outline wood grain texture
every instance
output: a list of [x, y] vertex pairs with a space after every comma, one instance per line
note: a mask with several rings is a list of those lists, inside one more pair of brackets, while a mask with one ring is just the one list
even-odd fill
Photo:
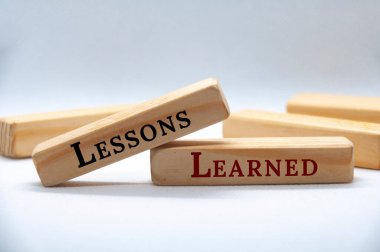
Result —
[[117, 105], [115, 106], [110, 106], [93, 108], [72, 110], [33, 114], [13, 116], [0, 118], [0, 154], [8, 157], [17, 158], [21, 158], [30, 157], [35, 146], [40, 143], [49, 139], [85, 125], [121, 111], [131, 108], [133, 105]]
[[353, 178], [353, 145], [347, 138], [341, 137], [282, 137], [278, 138], [233, 138], [227, 139], [190, 141], [184, 140], [174, 141], [151, 150], [151, 173], [153, 183], [157, 185], [232, 185], [255, 184], [295, 184], [318, 183], [340, 183], [351, 182]]
[[33, 153], [33, 159], [43, 186], [53, 186], [61, 183], [117, 161], [163, 144], [200, 129], [223, 120], [229, 116], [229, 108], [217, 80], [210, 78], [178, 90], [153, 100], [136, 105], [133, 110], [123, 111], [59, 136], [37, 145]]
[[375, 123], [380, 123], [380, 97], [371, 97], [349, 96], [324, 94], [310, 93], [306, 93], [304, 94], [299, 94], [290, 99], [287, 104], [287, 112], [293, 113], [311, 115], [345, 119], [363, 121]]
[[380, 124], [370, 123], [341, 119], [294, 114], [290, 114], [249, 110], [233, 113], [223, 124], [223, 133], [224, 137], [278, 137], [301, 136], [343, 136], [352, 141], [354, 145], [355, 161], [356, 166], [365, 168], [380, 169]]

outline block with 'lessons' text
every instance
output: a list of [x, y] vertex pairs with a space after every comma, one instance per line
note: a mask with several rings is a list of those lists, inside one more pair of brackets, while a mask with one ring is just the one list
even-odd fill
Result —
[[229, 116], [229, 108], [217, 80], [210, 78], [178, 90], [161, 97], [134, 106], [133, 111], [129, 110], [123, 111], [64, 134], [37, 145], [33, 152], [33, 160], [43, 185], [48, 186], [53, 186], [117, 161], [166, 143], [185, 135], [223, 120]]

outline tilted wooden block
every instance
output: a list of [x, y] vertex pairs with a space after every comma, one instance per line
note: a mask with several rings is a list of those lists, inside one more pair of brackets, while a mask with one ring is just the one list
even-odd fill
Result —
[[287, 106], [287, 111], [291, 113], [305, 114], [319, 116], [338, 118], [370, 122], [376, 123], [380, 123], [380, 98], [372, 97], [348, 96], [339, 95], [319, 94], [309, 93], [311, 94], [299, 94], [289, 100]]
[[21, 158], [30, 157], [35, 146], [40, 143], [54, 137], [87, 124], [132, 107], [132, 105], [118, 105], [116, 106], [112, 106], [84, 109], [72, 110], [23, 115], [0, 118], [0, 154], [6, 156], [16, 158]]
[[268, 112], [249, 110], [233, 113], [223, 124], [223, 136], [228, 138], [235, 137], [278, 137], [301, 136], [342, 136], [346, 137], [354, 143], [355, 166], [376, 169], [380, 169], [380, 124], [370, 123], [348, 120], [304, 115]]
[[227, 118], [229, 114], [228, 106], [217, 80], [210, 78], [178, 90], [156, 99], [136, 105], [133, 110], [123, 111], [87, 125], [37, 145], [33, 152], [33, 160], [43, 185], [48, 186], [56, 185], [127, 157], [158, 146]]
[[283, 138], [235, 138], [215, 140], [181, 141], [174, 141], [151, 150], [151, 173], [153, 183], [157, 185], [231, 185], [254, 184], [294, 184], [317, 183], [332, 183], [351, 182], [353, 178], [353, 144], [347, 139], [343, 137], [285, 137]]

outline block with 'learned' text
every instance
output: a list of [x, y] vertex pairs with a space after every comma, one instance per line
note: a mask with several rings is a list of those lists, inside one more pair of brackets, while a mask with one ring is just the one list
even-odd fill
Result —
[[151, 173], [153, 183], [157, 185], [232, 185], [255, 184], [296, 184], [319, 183], [340, 183], [351, 182], [353, 178], [353, 144], [347, 139], [343, 137], [285, 137], [281, 138], [235, 138], [215, 140], [199, 140], [195, 141], [181, 140], [174, 141], [158, 147], [151, 150]]

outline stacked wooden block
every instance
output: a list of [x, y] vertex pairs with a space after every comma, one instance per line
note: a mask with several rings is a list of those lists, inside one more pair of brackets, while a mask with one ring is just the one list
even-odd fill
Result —
[[[178, 90], [153, 100], [136, 105], [123, 106], [22, 116], [3, 118], [0, 122], [0, 154], [15, 158], [32, 156], [41, 181], [44, 186], [55, 186], [74, 178], [146, 150], [151, 150], [151, 172], [153, 184], [161, 185], [229, 185], [252, 184], [340, 183], [352, 182], [354, 166], [375, 169], [380, 169], [380, 98], [304, 94], [298, 95], [288, 102], [288, 113], [279, 113], [249, 110], [230, 114], [229, 108], [218, 81], [210, 78]], [[176, 139], [223, 120], [223, 139], [181, 140]]]

